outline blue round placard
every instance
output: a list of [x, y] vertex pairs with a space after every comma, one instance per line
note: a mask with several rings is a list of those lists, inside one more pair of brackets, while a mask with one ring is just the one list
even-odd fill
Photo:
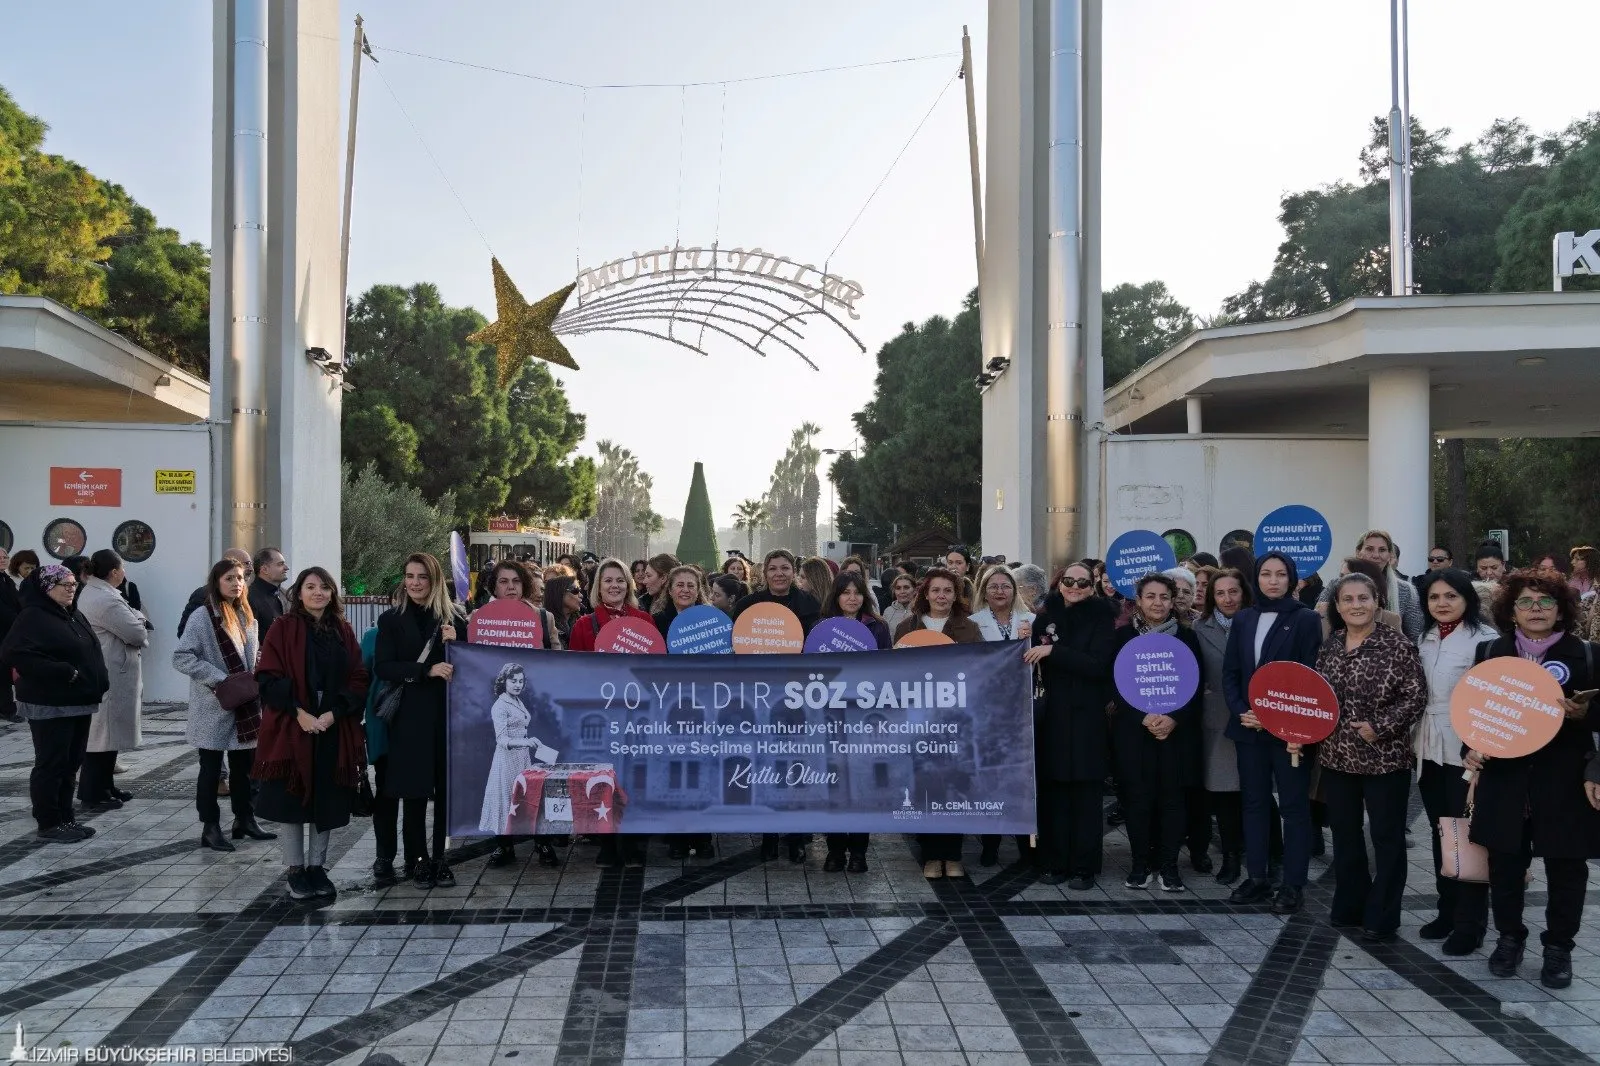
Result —
[[732, 654], [732, 620], [724, 613], [711, 605], [694, 605], [679, 613], [669, 625], [666, 641], [669, 654]]
[[850, 652], [878, 650], [878, 645], [870, 630], [860, 621], [844, 617], [834, 617], [819, 621], [805, 641], [804, 651], [808, 653], [819, 652]]
[[1177, 565], [1173, 549], [1160, 534], [1147, 530], [1132, 530], [1122, 534], [1113, 541], [1107, 553], [1105, 567], [1117, 590], [1131, 599], [1135, 594], [1137, 580], [1148, 573], [1164, 571]]
[[1256, 531], [1253, 544], [1253, 553], [1257, 559], [1272, 551], [1279, 552], [1294, 560], [1300, 579], [1308, 578], [1325, 564], [1332, 552], [1332, 532], [1327, 519], [1317, 510], [1305, 505], [1287, 505], [1272, 511], [1261, 522]]

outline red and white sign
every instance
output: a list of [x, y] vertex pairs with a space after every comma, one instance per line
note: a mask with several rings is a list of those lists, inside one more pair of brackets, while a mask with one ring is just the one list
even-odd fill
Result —
[[1496, 758], [1517, 758], [1532, 754], [1547, 745], [1559, 731], [1565, 717], [1562, 684], [1540, 664], [1528, 659], [1508, 656], [1489, 659], [1466, 673], [1452, 691], [1450, 703], [1451, 725], [1468, 748]]
[[501, 517], [488, 519], [488, 532], [511, 533], [517, 533], [520, 527], [517, 519], [508, 517]]
[[90, 506], [121, 507], [122, 473], [121, 468], [96, 468], [73, 466], [71, 467], [50, 467], [50, 505], [55, 506]]
[[491, 601], [471, 614], [468, 624], [468, 639], [471, 643], [534, 649], [542, 649], [544, 645], [541, 616], [533, 607], [518, 599], [506, 598]]
[[1331, 734], [1338, 723], [1339, 709], [1336, 695], [1326, 679], [1314, 670], [1299, 663], [1279, 661], [1263, 665], [1253, 673], [1249, 686], [1248, 697], [1251, 709], [1266, 731], [1285, 742], [1306, 745], [1320, 742]]
[[596, 651], [625, 654], [665, 654], [667, 650], [665, 642], [652, 622], [629, 616], [614, 619], [604, 625], [597, 634]]

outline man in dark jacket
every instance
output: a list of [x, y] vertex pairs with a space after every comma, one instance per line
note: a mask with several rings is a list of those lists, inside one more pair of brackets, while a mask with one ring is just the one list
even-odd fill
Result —
[[[1223, 732], [1236, 743], [1244, 823], [1247, 875], [1230, 897], [1234, 903], [1263, 902], [1272, 897], [1274, 913], [1293, 914], [1300, 908], [1309, 865], [1311, 830], [1309, 798], [1310, 759], [1295, 767], [1284, 742], [1255, 725], [1248, 694], [1251, 678], [1257, 668], [1269, 662], [1293, 661], [1314, 669], [1322, 640], [1320, 617], [1293, 595], [1299, 579], [1295, 562], [1283, 553], [1270, 552], [1255, 561], [1255, 605], [1238, 612], [1231, 628], [1224, 656], [1223, 693], [1233, 717]], [[1274, 782], [1283, 824], [1284, 856], [1283, 878], [1275, 896], [1268, 875], [1269, 826]]]
[[253, 561], [255, 578], [249, 585], [248, 598], [252, 612], [255, 616], [260, 640], [264, 641], [268, 630], [273, 622], [284, 613], [285, 607], [281, 586], [287, 575], [289, 565], [279, 548], [267, 547], [258, 551]]

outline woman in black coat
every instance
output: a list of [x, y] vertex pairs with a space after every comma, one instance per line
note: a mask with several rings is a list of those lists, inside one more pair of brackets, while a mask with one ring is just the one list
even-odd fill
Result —
[[[419, 552], [406, 559], [401, 604], [384, 612], [378, 619], [373, 672], [378, 681], [403, 687], [398, 710], [388, 727], [388, 751], [377, 769], [376, 787], [384, 796], [401, 799], [405, 870], [418, 888], [453, 887], [456, 879], [443, 857], [447, 832], [446, 687], [454, 668], [445, 661], [445, 643], [456, 638], [465, 625], [449, 598], [441, 565], [434, 556]], [[433, 829], [430, 849], [425, 830], [428, 800], [433, 799]]]
[[35, 757], [30, 779], [30, 796], [39, 840], [71, 844], [94, 836], [94, 830], [75, 821], [72, 799], [75, 778], [81, 766], [88, 741], [91, 719], [111, 684], [99, 642], [86, 618], [72, 606], [79, 587], [68, 567], [53, 564], [34, 571], [20, 589], [21, 610], [0, 648], [0, 670], [16, 671], [15, 694], [17, 713], [29, 724]]
[[1495, 976], [1514, 977], [1523, 956], [1528, 929], [1523, 923], [1525, 876], [1535, 853], [1543, 859], [1548, 886], [1541, 981], [1547, 987], [1564, 988], [1571, 984], [1571, 955], [1582, 916], [1589, 859], [1600, 857], [1600, 814], [1587, 801], [1584, 788], [1586, 762], [1594, 747], [1591, 734], [1600, 724], [1587, 693], [1600, 686], [1594, 663], [1594, 649], [1573, 633], [1580, 617], [1577, 597], [1562, 577], [1521, 569], [1501, 583], [1492, 609], [1496, 627], [1507, 635], [1478, 645], [1476, 661], [1511, 655], [1538, 661], [1561, 683], [1565, 718], [1554, 740], [1534, 754], [1515, 759], [1492, 758], [1465, 748], [1463, 763], [1477, 774], [1470, 839], [1489, 851], [1491, 908], [1499, 938], [1488, 965]]
[[[844, 617], [860, 622], [871, 634], [877, 650], [886, 651], [893, 647], [887, 626], [879, 615], [867, 581], [862, 575], [850, 570], [842, 570], [835, 580], [822, 613], [823, 618]], [[866, 858], [871, 836], [866, 833], [828, 833], [826, 837], [827, 853], [823, 868], [825, 872], [866, 873], [868, 868]]]
[[1075, 563], [1061, 571], [1031, 627], [1034, 646], [1025, 653], [1025, 661], [1038, 664], [1045, 693], [1035, 712], [1039, 860], [1045, 883], [1058, 884], [1071, 878], [1069, 889], [1084, 891], [1092, 888], [1103, 864], [1102, 789], [1108, 771], [1106, 706], [1110, 699], [1117, 612], [1110, 602], [1094, 594], [1094, 576], [1087, 564]]
[[[1180, 892], [1186, 890], [1176, 863], [1186, 830], [1185, 789], [1201, 782], [1203, 696], [1199, 686], [1186, 706], [1165, 714], [1148, 714], [1134, 707], [1113, 688], [1112, 748], [1124, 790], [1126, 828], [1132, 853], [1131, 870], [1124, 887], [1143, 890], [1151, 884], [1150, 865], [1156, 866], [1162, 892]], [[1166, 633], [1185, 643], [1199, 664], [1201, 650], [1195, 632], [1177, 619], [1176, 582], [1165, 574], [1151, 573], [1138, 580], [1131, 624], [1117, 631], [1113, 644], [1113, 659], [1132, 640], [1149, 633]]]

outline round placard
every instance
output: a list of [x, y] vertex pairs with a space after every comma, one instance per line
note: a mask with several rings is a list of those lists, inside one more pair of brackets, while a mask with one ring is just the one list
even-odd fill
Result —
[[1470, 749], [1495, 758], [1518, 758], [1539, 751], [1555, 737], [1564, 720], [1562, 684], [1543, 666], [1529, 659], [1509, 656], [1489, 659], [1468, 671], [1453, 689], [1450, 700], [1451, 725]]
[[666, 646], [654, 624], [646, 620], [629, 616], [612, 619], [602, 627], [597, 636], [595, 650], [599, 652], [630, 654], [660, 654], [666, 652]]
[[823, 620], [816, 625], [805, 641], [804, 650], [809, 653], [876, 651], [878, 647], [876, 639], [869, 628], [858, 620], [844, 617], [834, 617]]
[[949, 645], [955, 643], [952, 638], [941, 632], [924, 629], [920, 629], [912, 631], [902, 638], [893, 646], [897, 649], [904, 648]]
[[1149, 530], [1134, 530], [1122, 534], [1113, 541], [1107, 553], [1105, 568], [1118, 591], [1130, 598], [1134, 596], [1138, 579], [1146, 574], [1170, 569], [1177, 564], [1174, 550], [1161, 535]]
[[1186, 706], [1193, 698], [1199, 686], [1200, 668], [1193, 651], [1178, 638], [1165, 633], [1148, 633], [1130, 640], [1118, 654], [1114, 663], [1114, 678], [1118, 692], [1131, 706], [1147, 714], [1167, 714]]
[[1248, 697], [1251, 708], [1267, 732], [1286, 742], [1306, 745], [1320, 742], [1330, 735], [1338, 723], [1339, 709], [1336, 695], [1326, 679], [1316, 671], [1299, 663], [1281, 661], [1264, 664], [1255, 671], [1249, 684]]
[[804, 633], [803, 626], [792, 610], [778, 603], [764, 602], [754, 604], [744, 610], [733, 623], [732, 645], [735, 654], [797, 654], [803, 651]]
[[521, 599], [505, 598], [490, 601], [471, 614], [468, 623], [468, 638], [469, 643], [536, 649], [542, 649], [544, 645], [541, 614]]
[[667, 651], [671, 654], [731, 654], [733, 650], [732, 642], [733, 622], [727, 615], [713, 606], [703, 604], [690, 607], [680, 612], [669, 625], [666, 639]]
[[1332, 551], [1332, 528], [1320, 512], [1306, 505], [1287, 505], [1274, 510], [1262, 520], [1255, 533], [1252, 550], [1258, 559], [1271, 551], [1279, 552], [1294, 560], [1300, 579], [1308, 578], [1325, 564]]

